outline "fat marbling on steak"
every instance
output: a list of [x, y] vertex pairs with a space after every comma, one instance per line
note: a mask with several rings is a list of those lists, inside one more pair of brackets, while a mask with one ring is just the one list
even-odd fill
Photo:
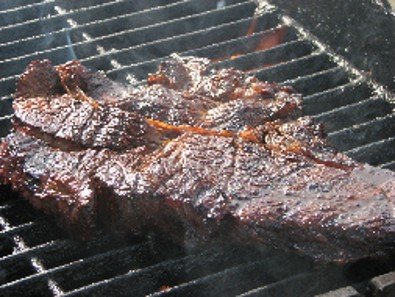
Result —
[[99, 73], [89, 71], [77, 61], [54, 67], [46, 60], [32, 62], [18, 82], [13, 105], [15, 111], [13, 132], [2, 140], [0, 148], [0, 175], [3, 182], [11, 185], [36, 207], [54, 215], [62, 226], [80, 238], [88, 238], [98, 224], [117, 231], [138, 233], [159, 232], [169, 234], [176, 240], [195, 242], [212, 242], [218, 240], [257, 243], [285, 250], [293, 250], [321, 261], [348, 261], [393, 250], [395, 239], [395, 175], [391, 172], [355, 162], [329, 146], [321, 126], [308, 117], [301, 117], [301, 97], [290, 88], [264, 82], [238, 70], [213, 68], [207, 59], [173, 56], [148, 77], [147, 84], [136, 87], [119, 85]]

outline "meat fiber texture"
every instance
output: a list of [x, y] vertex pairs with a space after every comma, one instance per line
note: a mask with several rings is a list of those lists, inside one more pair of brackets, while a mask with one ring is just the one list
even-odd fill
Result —
[[167, 234], [175, 240], [188, 243], [237, 242], [257, 244], [307, 255], [319, 261], [345, 262], [394, 251], [395, 241], [395, 175], [390, 171], [355, 162], [332, 148], [326, 141], [323, 127], [308, 117], [301, 117], [301, 97], [290, 88], [260, 81], [254, 77], [234, 69], [215, 69], [207, 59], [175, 56], [161, 64], [157, 72], [148, 76], [146, 85], [136, 87], [123, 85], [113, 82], [100, 73], [90, 71], [76, 61], [54, 67], [48, 60], [32, 62], [18, 81], [13, 106], [15, 112], [12, 132], [2, 140], [0, 147], [0, 179], [20, 193], [35, 207], [53, 215], [62, 226], [77, 238], [88, 239], [100, 225], [113, 232], [143, 234], [153, 233]]

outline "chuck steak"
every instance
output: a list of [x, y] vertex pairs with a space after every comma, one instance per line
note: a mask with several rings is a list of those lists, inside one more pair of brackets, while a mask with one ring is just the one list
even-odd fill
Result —
[[47, 61], [33, 61], [18, 81], [14, 103], [14, 127], [12, 133], [3, 139], [0, 146], [0, 178], [5, 183], [10, 184], [36, 207], [54, 215], [63, 227], [79, 238], [89, 238], [97, 224], [118, 232], [148, 233], [161, 232], [188, 243], [226, 241], [258, 243], [284, 250], [293, 250], [321, 261], [348, 261], [392, 251], [395, 247], [395, 173], [356, 162], [332, 148], [326, 141], [323, 127], [308, 117], [301, 117], [301, 97], [290, 88], [259, 81], [254, 77], [233, 69], [214, 69], [207, 59], [173, 56], [170, 60], [161, 64], [157, 72], [148, 76], [148, 85], [136, 87], [124, 86], [111, 81], [102, 74], [91, 72], [76, 61], [54, 67]]

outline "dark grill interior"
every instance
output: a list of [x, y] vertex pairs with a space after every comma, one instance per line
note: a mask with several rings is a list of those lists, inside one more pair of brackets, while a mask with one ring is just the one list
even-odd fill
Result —
[[[77, 58], [93, 69], [104, 70], [112, 79], [136, 84], [144, 82], [147, 73], [154, 71], [160, 61], [172, 53], [210, 57], [220, 67], [234, 67], [254, 73], [260, 79], [291, 85], [305, 95], [304, 111], [326, 125], [330, 141], [340, 150], [358, 160], [395, 170], [395, 132], [394, 95], [372, 82], [298, 25], [296, 21], [283, 15], [272, 5], [263, 5], [260, 16], [253, 16], [257, 6], [254, 1], [220, 0], [165, 0], [161, 1], [91, 0], [68, 1], [50, 0], [3, 0], [0, 4], [0, 127], [2, 136], [8, 132], [11, 115], [11, 94], [14, 90], [16, 78], [31, 60], [42, 58], [51, 59], [55, 65]], [[395, 289], [394, 258], [364, 260], [345, 267], [334, 266], [316, 267], [309, 260], [268, 250], [230, 247], [189, 251], [161, 240], [133, 238], [122, 240], [103, 235], [98, 239], [84, 244], [72, 242], [45, 216], [35, 211], [7, 188], [2, 188], [0, 211], [0, 295], [9, 296], [139, 296], [143, 295], [170, 296], [310, 296], [341, 288], [330, 296], [355, 296], [359, 293], [368, 296], [391, 296]]]

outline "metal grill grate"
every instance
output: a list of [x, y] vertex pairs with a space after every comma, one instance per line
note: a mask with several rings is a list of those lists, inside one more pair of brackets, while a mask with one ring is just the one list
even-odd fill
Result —
[[[330, 141], [338, 148], [356, 159], [395, 170], [395, 131], [394, 96], [368, 80], [300, 27], [295, 21], [283, 16], [272, 6], [258, 16], [254, 16], [255, 1], [221, 0], [165, 0], [161, 1], [93, 0], [66, 1], [56, 0], [3, 0], [0, 5], [0, 128], [4, 136], [8, 131], [11, 114], [11, 94], [14, 90], [16, 78], [32, 59], [49, 58], [55, 65], [77, 57], [87, 66], [105, 71], [112, 79], [133, 83], [143, 83], [148, 72], [154, 71], [158, 63], [174, 52], [186, 55], [197, 55], [213, 59], [218, 67], [235, 67], [253, 73], [260, 79], [292, 85], [305, 95], [304, 111], [326, 124]], [[394, 269], [393, 259], [384, 263], [368, 264], [370, 270], [357, 277], [348, 277], [348, 273], [359, 267], [334, 267], [314, 268], [308, 260], [266, 251], [223, 249], [189, 254], [180, 249], [157, 248], [151, 242], [135, 240], [128, 242], [105, 238], [83, 245], [71, 242], [53, 224], [49, 219], [34, 211], [20, 197], [3, 198], [0, 211], [0, 292], [5, 296], [27, 295], [32, 296], [105, 296], [124, 295], [183, 296], [187, 295], [218, 296], [230, 295], [257, 296], [310, 296], [352, 284], [354, 289], [344, 289], [344, 296], [355, 289], [363, 293], [369, 279], [375, 275]], [[370, 294], [393, 289], [395, 283], [382, 281], [379, 277], [369, 284]], [[2, 188], [4, 196], [13, 196], [8, 190]]]
[[[381, 262], [361, 263], [345, 267], [332, 266], [316, 267], [309, 260], [268, 250], [246, 247], [242, 249], [233, 247], [214, 248], [192, 253], [173, 246], [169, 248], [165, 244], [135, 239], [126, 242], [109, 237], [105, 237], [86, 243], [78, 243], [70, 241], [53, 224], [51, 220], [34, 211], [28, 204], [9, 191], [5, 191], [3, 202], [0, 207], [0, 243], [0, 296], [176, 296], [312, 296], [338, 288], [352, 285], [349, 289], [365, 292], [372, 291], [389, 291], [395, 284], [386, 274], [369, 281], [373, 276], [393, 269], [393, 259], [385, 259]], [[392, 296], [376, 294], [368, 296]], [[327, 295], [331, 296], [350, 296], [348, 295]]]

